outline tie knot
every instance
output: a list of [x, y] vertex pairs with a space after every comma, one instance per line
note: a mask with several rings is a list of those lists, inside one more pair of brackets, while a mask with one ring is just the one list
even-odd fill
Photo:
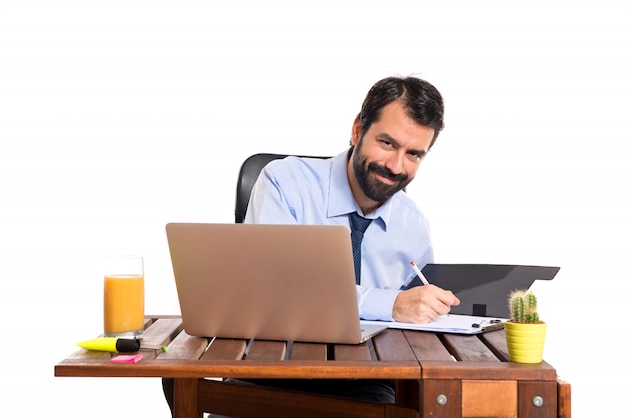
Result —
[[372, 219], [363, 218], [355, 212], [351, 212], [349, 216], [350, 224], [352, 231], [357, 231], [363, 233], [365, 232], [372, 220]]

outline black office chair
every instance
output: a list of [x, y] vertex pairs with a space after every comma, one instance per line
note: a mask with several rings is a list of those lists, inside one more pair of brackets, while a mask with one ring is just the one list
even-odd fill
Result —
[[[246, 159], [241, 166], [238, 178], [236, 190], [235, 213], [235, 223], [243, 223], [245, 218], [252, 189], [262, 169], [271, 161], [284, 158], [290, 155], [285, 154], [281, 154], [259, 153], [251, 156]], [[301, 156], [308, 158], [328, 158], [330, 157], [312, 156]]]

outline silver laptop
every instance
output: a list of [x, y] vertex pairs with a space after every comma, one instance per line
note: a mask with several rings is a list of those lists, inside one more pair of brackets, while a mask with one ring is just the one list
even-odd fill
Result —
[[356, 344], [363, 342], [384, 329], [386, 325], [362, 327], [359, 319], [349, 230], [342, 226], [243, 224], [168, 223], [166, 230], [181, 312], [185, 331], [190, 335], [208, 337]]

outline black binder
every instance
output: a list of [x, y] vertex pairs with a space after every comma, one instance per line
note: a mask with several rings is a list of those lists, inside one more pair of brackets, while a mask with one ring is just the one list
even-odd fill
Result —
[[[427, 264], [421, 271], [430, 283], [451, 291], [460, 299], [460, 305], [452, 308], [450, 313], [457, 314], [509, 318], [509, 312], [507, 301], [509, 293], [514, 290], [527, 290], [535, 280], [552, 280], [561, 267], [482, 264]], [[422, 285], [420, 279], [416, 277], [406, 288]]]

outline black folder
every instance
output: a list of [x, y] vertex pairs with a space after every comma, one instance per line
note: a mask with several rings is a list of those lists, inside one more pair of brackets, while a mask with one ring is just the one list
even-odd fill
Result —
[[[450, 313], [457, 314], [509, 318], [509, 311], [507, 303], [509, 293], [514, 290], [527, 290], [535, 280], [552, 280], [561, 268], [557, 267], [517, 265], [476, 264], [427, 264], [421, 271], [430, 283], [453, 292], [460, 300], [460, 305], [452, 308]], [[420, 279], [416, 277], [406, 288], [422, 285]]]

